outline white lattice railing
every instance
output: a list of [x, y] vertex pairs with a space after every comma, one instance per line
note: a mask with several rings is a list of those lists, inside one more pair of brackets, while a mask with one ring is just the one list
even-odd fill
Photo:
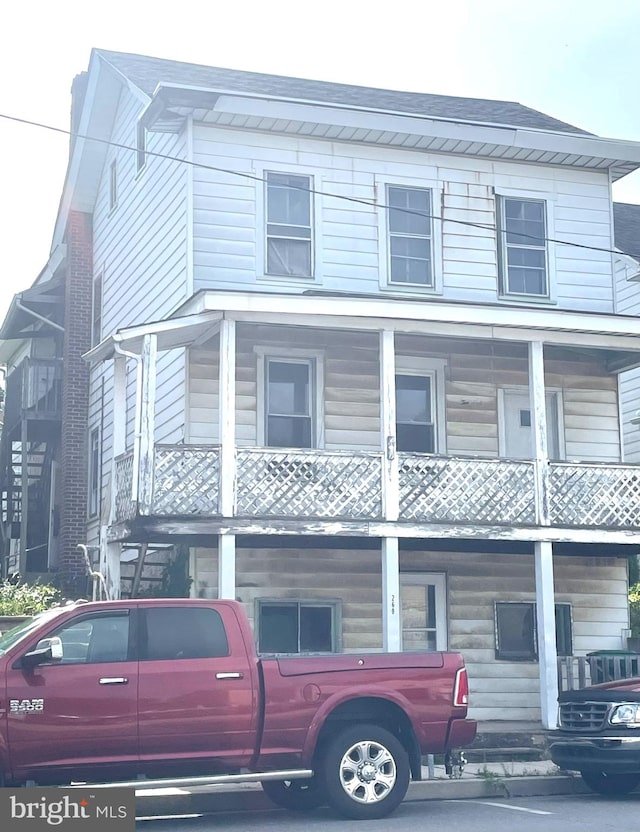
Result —
[[399, 457], [400, 519], [433, 523], [462, 523], [496, 525], [530, 525], [535, 520], [535, 494], [534, 463], [527, 461], [518, 461], [441, 457], [403, 453]]
[[616, 528], [638, 528], [640, 524], [640, 466], [591, 463], [551, 463], [549, 467], [550, 490], [550, 518], [552, 525]]
[[132, 499], [133, 471], [133, 453], [126, 453], [117, 457], [115, 461], [115, 514], [114, 518], [115, 522], [120, 522], [131, 519], [135, 515], [136, 509], [136, 505]]
[[219, 484], [219, 448], [214, 446], [173, 445], [156, 445], [154, 463], [154, 484], [151, 513], [158, 515], [214, 515], [218, 513]]
[[382, 510], [382, 453], [297, 450], [284, 450], [244, 448], [237, 451], [237, 515], [243, 516], [350, 518], [380, 519]]

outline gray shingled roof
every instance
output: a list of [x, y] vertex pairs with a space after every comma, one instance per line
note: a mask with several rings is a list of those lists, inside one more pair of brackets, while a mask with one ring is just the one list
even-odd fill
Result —
[[625, 203], [619, 203], [613, 202], [615, 246], [623, 252], [640, 260], [640, 205]]
[[313, 101], [318, 101], [429, 116], [590, 135], [585, 131], [515, 102], [490, 100], [396, 91], [212, 67], [105, 50], [95, 50], [146, 94], [152, 95], [157, 85], [161, 82], [247, 92]]

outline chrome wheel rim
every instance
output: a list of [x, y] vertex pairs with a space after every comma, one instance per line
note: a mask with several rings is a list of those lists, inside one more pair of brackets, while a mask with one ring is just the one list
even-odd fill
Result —
[[386, 747], [379, 743], [365, 740], [354, 744], [344, 754], [341, 761], [339, 774], [341, 786], [349, 797], [359, 803], [369, 804], [379, 802], [387, 797], [395, 785], [397, 774], [396, 765], [392, 755]]

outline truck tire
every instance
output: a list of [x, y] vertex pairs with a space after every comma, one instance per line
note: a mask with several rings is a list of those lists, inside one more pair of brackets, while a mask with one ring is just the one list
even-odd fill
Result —
[[595, 792], [607, 796], [625, 795], [633, 791], [640, 783], [640, 774], [630, 773], [624, 773], [618, 774], [601, 771], [582, 771], [581, 776], [586, 785]]
[[377, 819], [390, 814], [402, 801], [407, 791], [410, 775], [408, 756], [400, 741], [388, 731], [373, 724], [361, 724], [345, 730], [333, 738], [325, 748], [319, 766], [325, 786], [326, 798], [329, 805], [342, 816], [353, 819]]
[[309, 779], [299, 779], [278, 781], [272, 780], [261, 781], [263, 790], [273, 803], [289, 810], [303, 812], [312, 810], [326, 802], [322, 791], [316, 778]]

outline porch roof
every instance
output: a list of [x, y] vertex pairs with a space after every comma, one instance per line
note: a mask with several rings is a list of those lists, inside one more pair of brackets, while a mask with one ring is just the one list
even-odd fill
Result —
[[610, 350], [616, 371], [638, 364], [640, 360], [640, 318], [632, 316], [574, 312], [568, 310], [465, 303], [460, 302], [410, 299], [386, 296], [310, 291], [299, 294], [202, 290], [185, 302], [167, 318], [120, 329], [84, 355], [92, 363], [110, 359], [123, 350], [140, 355], [144, 335], [156, 334], [158, 350], [165, 350], [191, 345], [214, 334], [222, 317], [239, 321], [344, 329], [377, 331], [387, 329], [409, 334], [440, 335], [526, 342], [537, 341], [555, 345]]

